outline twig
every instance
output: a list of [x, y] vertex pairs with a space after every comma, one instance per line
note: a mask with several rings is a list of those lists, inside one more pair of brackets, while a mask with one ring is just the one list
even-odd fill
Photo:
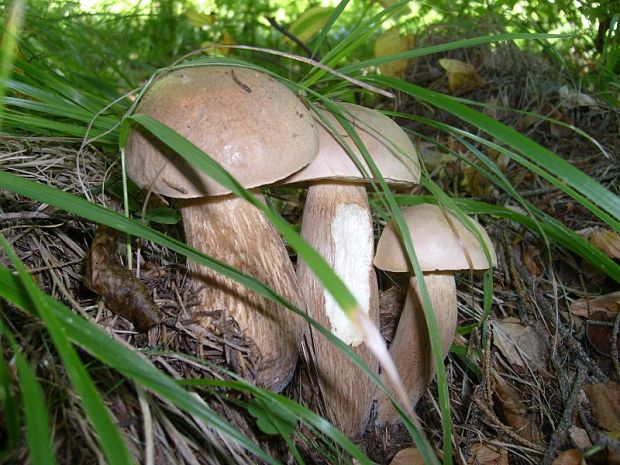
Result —
[[517, 442], [541, 454], [544, 452], [544, 448], [522, 437], [511, 428], [500, 421], [495, 414], [483, 400], [478, 397], [474, 397], [474, 402], [493, 424], [493, 426], [497, 428]]
[[574, 381], [570, 395], [566, 401], [563, 413], [560, 421], [550, 439], [542, 459], [539, 465], [550, 465], [558, 448], [562, 445], [566, 438], [568, 430], [572, 424], [572, 414], [577, 403], [586, 374], [586, 370], [583, 365], [579, 365], [578, 371]]
[[22, 221], [36, 219], [63, 220], [76, 220], [80, 219], [72, 215], [60, 214], [49, 214], [42, 212], [31, 211], [29, 212], [16, 212], [0, 213], [0, 222], [18, 221]]
[[278, 23], [276, 19], [273, 17], [266, 16], [267, 21], [269, 22], [271, 26], [291, 40], [306, 52], [309, 57], [315, 59], [319, 60], [318, 55], [314, 54], [308, 45], [295, 35], [286, 28]]
[[610, 351], [617, 378], [620, 378], [620, 362], [618, 350], [618, 338], [620, 330], [620, 312], [618, 312], [615, 319], [612, 332], [610, 339]]

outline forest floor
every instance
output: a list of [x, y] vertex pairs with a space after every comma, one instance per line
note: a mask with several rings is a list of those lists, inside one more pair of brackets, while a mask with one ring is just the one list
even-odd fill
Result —
[[[619, 285], [569, 252], [513, 222], [485, 216], [481, 219], [496, 246], [499, 264], [494, 271], [492, 313], [484, 330], [456, 336], [455, 344], [466, 348], [472, 367], [453, 353], [446, 359], [457, 464], [551, 463], [564, 450], [592, 451], [587, 463], [620, 463], [619, 437], [609, 432], [620, 432]], [[196, 301], [196, 289], [190, 288], [183, 258], [152, 243], [133, 244], [139, 248], [141, 276], [163, 313], [179, 319], [179, 327], [159, 326], [145, 333], [135, 333], [131, 323], [105, 309], [98, 296], [84, 286], [85, 261], [97, 226], [34, 201], [3, 191], [0, 196], [0, 228], [43, 290], [104, 328], [115, 338], [140, 350], [170, 376], [182, 378], [221, 377], [220, 371], [195, 360], [194, 355], [249, 377], [252, 369], [243, 362], [250, 345], [233, 325], [224, 344], [222, 334], [196, 334], [182, 327]], [[483, 111], [552, 150], [616, 193], [620, 190], [620, 112], [581, 92], [572, 79], [546, 60], [508, 45], [467, 49], [418, 60], [407, 73], [411, 82], [448, 93], [448, 83], [436, 60], [447, 56], [473, 65], [481, 79], [458, 96], [490, 105]], [[9, 171], [81, 196], [121, 212], [118, 162], [95, 149], [67, 139], [34, 137], [0, 140], [0, 166]], [[41, 322], [9, 307], [11, 325], [23, 346], [40, 355], [39, 375], [48, 381], [45, 386], [54, 424], [55, 446], [65, 463], [101, 463], [92, 431], [84, 418], [58, 359], [51, 355]], [[614, 260], [620, 259], [620, 238], [567, 196], [521, 166], [496, 154], [490, 154], [522, 195], [546, 213], [595, 243]], [[437, 151], [428, 141], [433, 140], [464, 154], [468, 151], [458, 140], [418, 123], [401, 121], [418, 134], [423, 159], [432, 177], [450, 196], [469, 197], [500, 205], [512, 205], [508, 196], [458, 158]], [[163, 402], [150, 398], [157, 463], [218, 463], [213, 452], [192, 436], [199, 428], [192, 419]], [[136, 449], [141, 447], [142, 396], [126, 383], [118, 383], [118, 375], [108, 368], [91, 369], [107, 405]], [[387, 429], [370, 427], [359, 442], [372, 460], [387, 464], [398, 450], [412, 445], [409, 435], [399, 426]], [[290, 461], [284, 445], [262, 434], [250, 416], [218, 398], [207, 400], [213, 408], [284, 462]], [[460, 326], [469, 324], [482, 314], [481, 280], [463, 274], [457, 278]], [[416, 409], [432, 443], [441, 449], [441, 425], [435, 389], [432, 385]], [[382, 332], [389, 341], [398, 315], [403, 292], [381, 277]], [[380, 103], [382, 109], [413, 113], [472, 131], [451, 116], [402, 97], [395, 104]], [[301, 192], [290, 199], [289, 219], [298, 222], [304, 197]], [[285, 394], [304, 402], [301, 374]], [[297, 445], [309, 463], [328, 463], [301, 444]], [[221, 436], [211, 431], [210, 439], [224, 450], [235, 449]], [[182, 238], [178, 225], [159, 225], [167, 234]], [[563, 464], [581, 463], [581, 452], [563, 456]], [[569, 127], [530, 116], [530, 112], [565, 122]], [[21, 463], [26, 455], [19, 455], [14, 462]], [[570, 124], [590, 136], [571, 130]]]

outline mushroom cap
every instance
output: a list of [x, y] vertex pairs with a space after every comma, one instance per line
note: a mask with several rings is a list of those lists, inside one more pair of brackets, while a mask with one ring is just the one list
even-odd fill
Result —
[[[451, 213], [435, 205], [429, 204], [422, 204], [405, 209], [401, 212], [408, 227], [411, 237], [422, 272], [468, 270], [485, 270], [490, 268], [486, 255], [482, 246], [475, 235], [471, 232]], [[379, 240], [373, 264], [378, 268], [386, 271], [399, 272], [412, 272], [406, 255], [401, 245], [400, 237], [396, 232], [394, 223], [390, 222], [385, 228]], [[489, 250], [492, 260], [492, 265], [496, 266], [497, 260], [494, 248], [488, 235], [478, 223], [472, 220]], [[448, 223], [446, 216], [451, 219]]]
[[[407, 134], [392, 120], [378, 111], [352, 104], [340, 103], [344, 114], [350, 122], [387, 182], [391, 184], [411, 185], [418, 183], [420, 176], [420, 168], [417, 150]], [[283, 184], [299, 183], [320, 180], [340, 180], [352, 182], [363, 182], [367, 181], [345, 149], [318, 117], [315, 117], [318, 123], [319, 145], [319, 152], [313, 162], [303, 169], [286, 179]], [[341, 137], [351, 148], [369, 176], [373, 176], [361, 153], [344, 128], [330, 112], [318, 110], [330, 123]]]
[[[247, 189], [273, 183], [306, 166], [316, 155], [318, 148], [317, 126], [312, 116], [295, 94], [284, 85], [268, 75], [249, 68], [225, 66], [201, 66], [175, 70], [155, 82], [144, 95], [135, 113], [148, 115], [172, 128], [208, 154], [220, 164]], [[141, 127], [135, 127], [129, 135], [126, 148], [128, 176], [138, 185], [163, 195], [176, 198], [192, 198], [231, 193], [199, 170], [193, 167]]]

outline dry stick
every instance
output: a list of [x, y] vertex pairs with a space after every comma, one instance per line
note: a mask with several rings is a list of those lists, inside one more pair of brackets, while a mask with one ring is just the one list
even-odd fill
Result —
[[[561, 363], [557, 354], [551, 356], [551, 361], [556, 371], [563, 400], [566, 402], [569, 395], [570, 395], [568, 378], [565, 373], [561, 369]], [[581, 404], [577, 404], [575, 407], [581, 424], [583, 428], [586, 432], [591, 442], [596, 443], [597, 441], [596, 436], [589, 419], [585, 413]]]
[[80, 219], [77, 217], [72, 215], [62, 214], [50, 214], [42, 212], [34, 211], [30, 211], [26, 212], [20, 212], [0, 213], [0, 222], [21, 221], [36, 219], [41, 219], [63, 221], [70, 221], [72, 220], [77, 221]]
[[539, 465], [550, 465], [554, 457], [557, 450], [563, 443], [566, 439], [568, 430], [572, 424], [572, 413], [577, 403], [586, 375], [586, 369], [583, 365], [579, 365], [570, 395], [566, 401], [564, 410], [560, 421], [550, 439], [542, 459]]
[[317, 55], [313, 54], [313, 52], [308, 45], [295, 35], [286, 28], [278, 23], [275, 17], [270, 17], [266, 16], [265, 18], [270, 24], [273, 27], [278, 31], [290, 39], [307, 53], [309, 57], [317, 60], [321, 60]]
[[[575, 338], [571, 332], [556, 318], [555, 311], [545, 299], [538, 297], [538, 292], [532, 292], [531, 297], [538, 305], [546, 317], [551, 322], [557, 322], [556, 330], [562, 338], [562, 342], [566, 345], [571, 354], [574, 361], [588, 368], [592, 378], [596, 382], [605, 383], [609, 380], [597, 364], [593, 362], [580, 343]], [[532, 289], [535, 287], [532, 278], [519, 257], [516, 253], [513, 257], [515, 265], [519, 272], [519, 274], [528, 288]]]
[[620, 330], [620, 312], [618, 312], [614, 321], [612, 333], [610, 339], [610, 351], [617, 378], [620, 378], [620, 359], [618, 351], [618, 337]]
[[[507, 425], [503, 424], [487, 404], [485, 403], [486, 401], [475, 396], [473, 400], [478, 407], [489, 419], [492, 425], [517, 442], [541, 454], [544, 452], [544, 448], [522, 437]], [[480, 419], [484, 422], [484, 417]]]

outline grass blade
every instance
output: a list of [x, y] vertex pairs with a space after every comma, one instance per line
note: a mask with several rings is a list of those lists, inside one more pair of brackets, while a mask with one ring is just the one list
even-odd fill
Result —
[[614, 194], [580, 170], [554, 153], [513, 129], [487, 116], [456, 101], [450, 97], [394, 78], [379, 76], [373, 76], [368, 79], [372, 82], [382, 84], [402, 91], [433, 106], [440, 108], [451, 113], [486, 132], [522, 154], [524, 158], [512, 158], [544, 177], [555, 186], [572, 197], [615, 230], [620, 230], [620, 197]]
[[39, 290], [24, 266], [17, 257], [6, 239], [0, 234], [0, 243], [10, 258], [17, 271], [22, 288], [25, 292], [39, 316], [43, 321], [61, 358], [68, 375], [79, 396], [85, 412], [98, 436], [103, 453], [109, 463], [129, 465], [133, 463], [119, 430], [114, 423], [84, 366], [80, 360], [77, 353], [66, 338], [61, 326], [53, 313], [48, 308], [43, 297], [43, 293]]
[[[73, 343], [77, 344], [96, 358], [125, 376], [167, 399], [179, 408], [191, 413], [233, 440], [250, 452], [266, 462], [274, 465], [279, 463], [252, 442], [235, 428], [230, 425], [181, 387], [173, 380], [161, 372], [146, 359], [110, 338], [105, 332], [88, 321], [74, 314], [71, 309], [35, 288], [36, 293], [49, 313], [55, 317], [61, 326], [62, 330]], [[0, 266], [0, 295], [26, 312], [32, 312], [29, 298], [23, 294], [19, 278], [15, 276], [6, 268]]]
[[[48, 422], [48, 415], [44, 397], [43, 390], [38, 381], [34, 370], [29, 364], [22, 353], [19, 345], [0, 316], [0, 333], [8, 340], [15, 359], [15, 365], [20, 388], [25, 420], [25, 430], [31, 463], [45, 465], [56, 465], [52, 445], [52, 437]], [[9, 409], [5, 410], [5, 420], [8, 424], [10, 434], [12, 434], [10, 430], [15, 427], [14, 423], [18, 418], [17, 405], [16, 403]], [[4, 366], [4, 359], [0, 356], [1, 362]], [[8, 391], [10, 394], [10, 387], [7, 385]]]

